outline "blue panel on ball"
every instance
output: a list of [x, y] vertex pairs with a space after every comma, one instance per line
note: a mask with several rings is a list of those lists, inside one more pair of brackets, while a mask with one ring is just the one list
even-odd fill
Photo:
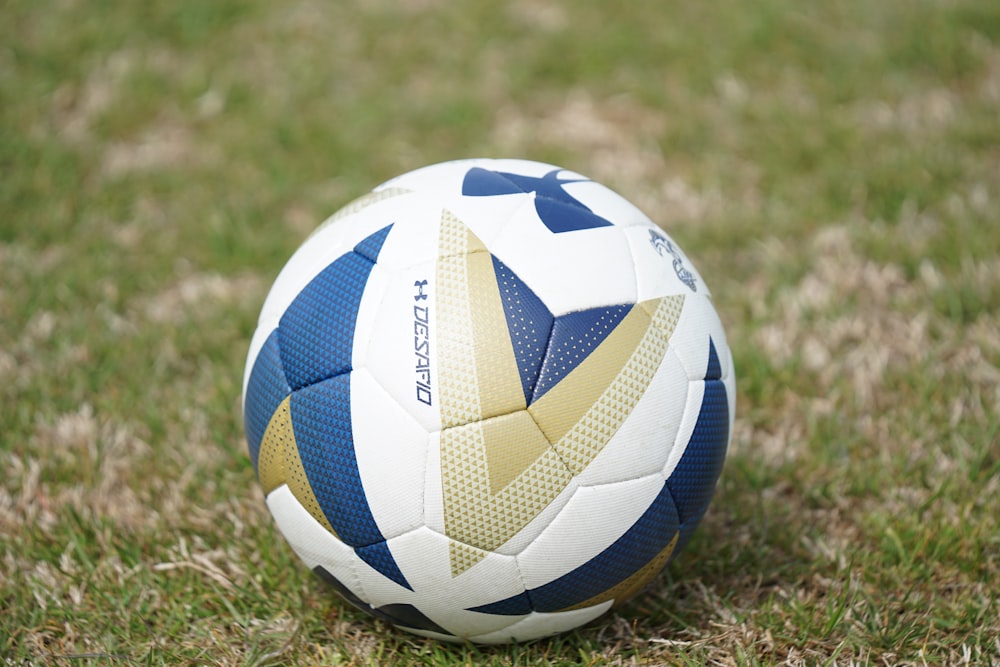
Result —
[[575, 312], [560, 316], [554, 320], [547, 350], [531, 400], [537, 400], [579, 365], [608, 336], [631, 309], [632, 305], [618, 305]]
[[568, 183], [585, 182], [589, 179], [559, 180], [558, 175], [563, 170], [555, 169], [539, 177], [490, 170], [474, 167], [467, 172], [463, 181], [463, 196], [490, 196], [519, 193], [535, 193], [535, 208], [540, 219], [552, 233], [562, 233], [612, 225], [610, 221], [593, 213], [588, 207], [567, 192], [563, 186]]
[[470, 608], [469, 611], [493, 614], [507, 616], [517, 616], [530, 614], [534, 609], [532, 605], [532, 601], [527, 592], [523, 592], [514, 596], [492, 603], [476, 607]]
[[390, 227], [386, 227], [357, 244], [364, 254], [355, 251], [346, 253], [322, 270], [296, 297], [284, 313], [279, 324], [279, 337], [281, 357], [290, 386], [295, 390], [350, 370], [357, 313], [375, 258]]
[[612, 225], [609, 221], [602, 217], [595, 214], [576, 200], [566, 195], [571, 201], [565, 201], [565, 199], [553, 199], [537, 194], [535, 201], [536, 212], [545, 225], [554, 233], [563, 233]]
[[549, 583], [529, 590], [524, 594], [471, 609], [475, 611], [504, 615], [524, 614], [530, 611], [553, 612], [565, 609], [600, 595], [629, 577], [651, 561], [665, 549], [678, 531], [679, 521], [671, 494], [665, 485], [643, 514], [620, 538], [599, 554], [579, 567]]
[[[350, 374], [343, 374], [301, 389], [293, 394], [290, 403], [291, 417], [300, 458], [310, 486], [322, 511], [341, 540], [353, 547], [364, 547], [384, 542], [384, 538], [375, 521], [361, 479], [354, 447], [351, 417]], [[376, 558], [373, 550], [370, 564], [389, 578], [409, 587], [387, 550]]]
[[351, 370], [353, 336], [358, 308], [373, 263], [360, 255], [352, 252], [342, 256], [322, 271], [300, 292], [281, 318], [279, 326], [281, 355], [290, 384], [294, 390]]
[[244, 409], [244, 422], [249, 454], [256, 470], [260, 444], [267, 426], [275, 410], [291, 391], [282, 366], [278, 342], [277, 330], [273, 330], [268, 337], [257, 356], [248, 381]]
[[[697, 421], [685, 450], [667, 483], [674, 498], [682, 522], [692, 531], [697, 522], [707, 509], [723, 466], [729, 438], [729, 404], [724, 381], [707, 378], [704, 382], [704, 393]], [[710, 345], [708, 371], [710, 372], [719, 365], [714, 345]]]
[[521, 187], [505, 174], [497, 171], [489, 170], [478, 167], [473, 167], [466, 173], [463, 182], [462, 194], [466, 196], [490, 196], [531, 192]]
[[525, 403], [529, 404], [538, 378], [553, 320], [550, 311], [534, 293], [513, 271], [497, 258], [493, 257], [494, 270], [504, 310], [510, 338], [512, 344], [525, 398]]
[[721, 365], [714, 344], [714, 342], [710, 337], [709, 342], [710, 346], [709, 351], [709, 357], [706, 370], [705, 377], [706, 380], [718, 380], [722, 378], [722, 374]]
[[376, 570], [405, 588], [412, 589], [392, 555], [387, 543], [384, 541], [354, 549], [358, 556]]
[[388, 234], [392, 227], [391, 223], [377, 232], [367, 237], [355, 246], [354, 251], [372, 262], [376, 262], [381, 249]]
[[362, 486], [355, 453], [351, 418], [350, 375], [344, 374], [303, 388], [292, 395], [290, 405], [293, 428], [300, 458], [309, 483], [322, 510], [339, 537], [350, 546], [362, 546], [381, 541], [382, 536], [373, 519]]

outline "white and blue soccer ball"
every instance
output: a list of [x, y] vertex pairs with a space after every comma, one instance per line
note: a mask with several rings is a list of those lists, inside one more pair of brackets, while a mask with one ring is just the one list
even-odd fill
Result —
[[379, 618], [422, 636], [487, 643], [528, 640], [565, 631], [592, 620], [645, 587], [687, 542], [710, 503], [731, 437], [735, 392], [731, 352], [705, 282], [676, 243], [635, 206], [599, 183], [555, 166], [526, 161], [477, 159], [428, 166], [391, 180], [334, 214], [306, 240], [279, 274], [264, 304], [245, 367], [243, 406], [249, 451], [271, 512], [282, 534], [303, 561], [351, 602]]

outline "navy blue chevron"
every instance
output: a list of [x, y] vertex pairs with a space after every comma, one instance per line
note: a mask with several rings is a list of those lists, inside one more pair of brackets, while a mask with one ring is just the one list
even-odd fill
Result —
[[709, 355], [704, 380], [718, 380], [722, 378], [721, 364], [718, 357], [714, 342], [710, 336], [709, 341]]
[[537, 400], [579, 365], [614, 329], [631, 310], [632, 305], [618, 305], [575, 312], [556, 317], [553, 323], [548, 345], [530, 403]]
[[355, 548], [355, 553], [364, 561], [374, 569], [401, 585], [411, 590], [412, 588], [400, 570], [385, 540], [369, 545]]
[[546, 351], [546, 345], [552, 328], [553, 318], [547, 307], [521, 279], [501, 261], [493, 255], [492, 260], [510, 337], [512, 343], [526, 404], [530, 403]]
[[521, 279], [499, 259], [493, 256], [492, 261], [525, 398], [526, 405], [530, 405], [553, 387], [581, 363], [614, 329], [631, 309], [632, 305], [618, 305], [578, 311], [553, 318], [547, 307]]
[[588, 207], [568, 193], [563, 186], [568, 183], [585, 182], [589, 179], [560, 180], [557, 175], [563, 170], [555, 169], [541, 177], [537, 177], [473, 167], [466, 174], [463, 181], [462, 195], [471, 196], [490, 196], [519, 193], [535, 193], [535, 207], [540, 219], [555, 234], [612, 225], [610, 221], [596, 214]]
[[340, 539], [354, 548], [360, 557], [388, 578], [409, 589], [409, 584], [391, 555], [370, 508], [361, 479], [354, 446], [351, 409], [350, 370], [357, 314], [370, 273], [390, 229], [390, 225], [369, 236], [324, 269], [299, 293], [280, 320], [278, 334], [281, 363], [292, 392], [290, 403], [291, 419], [298, 451], [307, 480], [321, 510]]
[[293, 394], [290, 401], [291, 417], [299, 454], [306, 477], [321, 510], [340, 539], [354, 548], [360, 557], [385, 576], [405, 587], [410, 587], [385, 544], [385, 539], [373, 516], [361, 479], [354, 447], [351, 415], [350, 374], [342, 374], [301, 389]]
[[387, 236], [393, 225], [391, 224], [365, 238], [354, 247], [354, 252], [366, 258], [374, 264], [377, 260], [381, 249]]

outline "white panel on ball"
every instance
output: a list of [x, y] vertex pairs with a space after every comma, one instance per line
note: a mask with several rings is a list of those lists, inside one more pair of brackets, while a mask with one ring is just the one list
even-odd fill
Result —
[[[362, 335], [360, 330], [356, 336], [356, 345], [365, 347], [364, 355], [358, 357], [380, 385], [412, 416], [428, 431], [438, 430], [440, 426], [437, 393], [436, 345], [434, 327], [436, 310], [435, 293], [435, 267], [433, 261], [387, 272], [384, 291], [380, 296], [372, 326]], [[380, 262], [375, 269], [383, 268]]]
[[387, 538], [398, 535], [423, 525], [424, 472], [426, 465], [428, 435], [426, 430], [404, 411], [386, 391], [364, 370], [355, 370], [351, 375], [352, 428], [358, 470], [369, 506], [381, 533]]
[[491, 553], [467, 571], [455, 578], [451, 572], [448, 538], [427, 528], [421, 528], [389, 540], [388, 546], [411, 586], [417, 592], [406, 591], [372, 569], [371, 576], [363, 576], [363, 586], [370, 603], [376, 606], [397, 603], [413, 604], [426, 616], [455, 635], [467, 636], [495, 631], [514, 623], [518, 618], [469, 611], [467, 609], [524, 593], [514, 557]]
[[[670, 344], [692, 380], [701, 380], [705, 378], [709, 357], [709, 340], [711, 339], [716, 349], [720, 365], [723, 363], [723, 356], [718, 354], [720, 350], [728, 347], [724, 331], [710, 299], [703, 296], [694, 296], [685, 300], [681, 316], [670, 339]], [[724, 374], [729, 370], [723, 367]]]
[[671, 476], [679, 461], [685, 452], [698, 419], [704, 395], [704, 380], [694, 380], [689, 382], [686, 405], [682, 418], [678, 426], [676, 439], [662, 472], [662, 476], [665, 480]]
[[391, 276], [377, 263], [371, 270], [368, 276], [363, 298], [359, 302], [355, 321], [353, 345], [351, 355], [351, 368], [356, 369], [366, 367], [369, 351], [369, 343], [378, 325], [378, 319], [385, 296], [385, 292], [389, 289]]
[[635, 264], [638, 297], [640, 301], [672, 294], [697, 295], [711, 295], [693, 264], [674, 241], [661, 229], [651, 224], [636, 226], [625, 230], [625, 235], [630, 246]]
[[554, 500], [523, 528], [506, 542], [497, 549], [497, 553], [510, 554], [519, 554], [537, 538], [561, 512], [565, 505], [578, 489], [579, 485], [577, 479], [573, 478]]
[[372, 206], [369, 215], [378, 217], [378, 224], [370, 225], [374, 228], [373, 233], [391, 224], [392, 229], [385, 239], [378, 256], [378, 266], [389, 271], [398, 271], [417, 264], [422, 264], [436, 259], [438, 252], [437, 230], [441, 214], [441, 205], [439, 199], [432, 193], [417, 192], [384, 200]]
[[577, 478], [580, 485], [586, 486], [632, 479], [659, 472], [665, 463], [675, 440], [678, 426], [686, 404], [687, 377], [684, 369], [674, 353], [668, 347], [660, 366], [646, 390], [622, 425], [591, 463]]
[[356, 572], [356, 565], [361, 562], [352, 549], [326, 530], [297, 500], [287, 485], [281, 485], [271, 492], [266, 499], [267, 505], [280, 531], [295, 552], [308, 568], [312, 569], [320, 565], [357, 594], [362, 591]]
[[429, 432], [428, 438], [427, 459], [425, 475], [425, 483], [423, 507], [424, 513], [424, 524], [437, 533], [444, 534], [445, 530], [442, 489], [440, 453], [440, 431]]
[[[663, 479], [658, 473], [646, 477], [605, 485], [579, 488], [547, 528], [528, 545], [517, 557], [519, 568], [526, 587], [532, 589], [550, 582], [592, 559], [613, 543], [644, 513], [663, 487]], [[588, 539], [580, 540], [580, 535], [586, 535]]]
[[478, 237], [491, 252], [496, 244], [496, 239], [510, 222], [511, 218], [533, 197], [529, 194], [514, 194], [489, 197], [459, 197], [449, 203], [449, 210]]
[[541, 221], [532, 204], [520, 207], [497, 238], [491, 250], [506, 265], [542, 300], [555, 316], [601, 306], [633, 303], [636, 299], [635, 278], [631, 252], [620, 228], [613, 226], [598, 227], [567, 233], [553, 233]]

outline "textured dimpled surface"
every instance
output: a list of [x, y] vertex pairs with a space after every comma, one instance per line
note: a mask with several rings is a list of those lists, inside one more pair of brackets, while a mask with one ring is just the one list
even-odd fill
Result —
[[[282, 317], [279, 326], [282, 363], [290, 385], [295, 390], [349, 371], [353, 346], [353, 328], [359, 303], [373, 264], [366, 258], [353, 252], [345, 255], [326, 268], [301, 292]], [[351, 303], [354, 308], [344, 306]]]
[[[716, 481], [720, 475], [726, 452], [730, 426], [729, 404], [725, 385], [720, 379], [705, 379], [704, 384], [704, 395], [695, 428], [688, 442], [683, 456], [667, 482], [676, 502], [681, 521], [686, 522], [693, 518], [700, 518], [706, 509], [713, 494]], [[721, 374], [714, 344], [711, 348], [706, 377]]]
[[594, 309], [567, 314], [558, 318], [554, 321], [545, 356], [545, 363], [534, 389], [533, 398], [538, 398], [555, 385], [581, 363], [604, 340], [631, 309], [631, 305], [618, 305], [610, 307]]
[[281, 532], [306, 565], [351, 603], [385, 621], [424, 636], [489, 643], [529, 640], [578, 627], [642, 590], [689, 540], [710, 503], [725, 457], [733, 422], [734, 373], [725, 335], [700, 276], [670, 238], [629, 203], [583, 176], [551, 165], [515, 160], [468, 160], [435, 165], [398, 177], [332, 215], [282, 272], [280, 290], [252, 343], [245, 376], [244, 417], [248, 449]]
[[523, 390], [527, 401], [531, 397], [537, 382], [550, 334], [553, 318], [541, 300], [499, 259], [493, 258], [495, 273], [503, 304], [511, 341], [521, 377]]

